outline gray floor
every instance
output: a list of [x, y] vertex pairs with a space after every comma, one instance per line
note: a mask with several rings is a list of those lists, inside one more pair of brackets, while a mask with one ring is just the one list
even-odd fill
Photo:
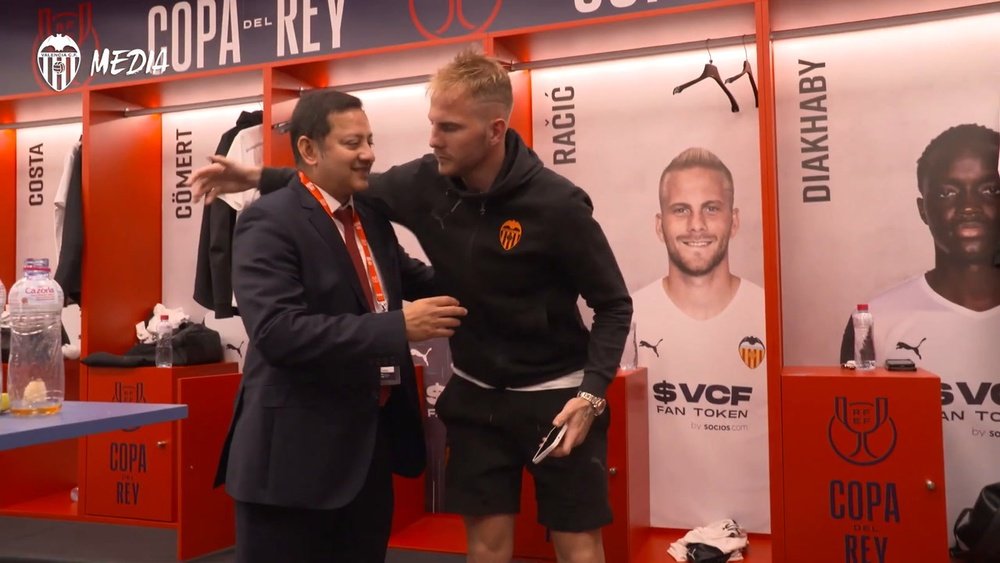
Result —
[[[105, 563], [167, 563], [176, 561], [176, 536], [173, 530], [130, 526], [122, 526], [30, 518], [0, 517], [0, 563], [82, 563], [86, 562]], [[465, 560], [464, 556], [396, 550], [390, 550], [385, 563], [459, 563]], [[232, 563], [235, 559], [231, 549], [196, 559], [195, 563]], [[0, 483], [0, 495], [4, 485]]]

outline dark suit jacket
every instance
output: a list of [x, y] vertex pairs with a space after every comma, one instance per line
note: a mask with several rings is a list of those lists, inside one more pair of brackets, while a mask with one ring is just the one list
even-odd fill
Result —
[[[416, 476], [424, 469], [425, 451], [414, 375], [400, 302], [430, 293], [432, 270], [407, 256], [399, 245], [391, 225], [357, 197], [355, 202], [389, 300], [389, 313], [369, 314], [358, 279], [336, 225], [296, 177], [288, 188], [263, 197], [241, 215], [235, 233], [233, 272], [234, 288], [250, 341], [242, 381], [217, 476], [232, 497], [240, 501], [281, 506], [320, 509], [340, 508], [356, 496], [366, 477], [374, 447], [377, 423], [390, 426], [392, 470], [402, 475]], [[400, 365], [403, 379], [383, 408], [378, 407], [379, 365]]]

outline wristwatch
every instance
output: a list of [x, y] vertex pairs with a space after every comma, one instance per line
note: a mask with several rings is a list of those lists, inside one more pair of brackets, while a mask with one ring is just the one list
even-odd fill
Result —
[[606, 399], [599, 397], [587, 392], [579, 391], [576, 396], [585, 400], [590, 404], [594, 412], [595, 417], [604, 413], [607, 403]]

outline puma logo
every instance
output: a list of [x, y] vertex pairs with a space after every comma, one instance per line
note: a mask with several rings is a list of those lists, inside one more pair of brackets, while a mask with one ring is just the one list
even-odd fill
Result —
[[912, 346], [904, 342], [900, 341], [897, 342], [896, 347], [897, 350], [903, 349], [913, 351], [922, 361], [922, 356], [919, 350], [920, 346], [926, 341], [926, 337], [921, 339], [919, 343], [916, 346]]
[[243, 356], [242, 348], [246, 342], [242, 340], [239, 346], [234, 346], [230, 343], [226, 343], [225, 347], [226, 349], [235, 351], [242, 360]]
[[410, 349], [411, 356], [415, 356], [421, 359], [424, 366], [429, 366], [428, 356], [432, 350], [432, 347], [429, 347], [426, 352], [422, 353], [417, 349], [413, 348]]
[[662, 342], [664, 340], [661, 338], [655, 345], [651, 344], [644, 340], [640, 340], [639, 347], [645, 347], [650, 349], [653, 351], [657, 358], [659, 358], [658, 347]]

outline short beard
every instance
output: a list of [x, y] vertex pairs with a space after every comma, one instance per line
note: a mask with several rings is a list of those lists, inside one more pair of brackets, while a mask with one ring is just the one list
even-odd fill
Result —
[[711, 258], [707, 265], [704, 268], [696, 269], [690, 267], [686, 264], [676, 255], [668, 250], [668, 256], [672, 265], [685, 275], [692, 277], [703, 277], [713, 272], [721, 263], [726, 257], [728, 253], [728, 239]]

